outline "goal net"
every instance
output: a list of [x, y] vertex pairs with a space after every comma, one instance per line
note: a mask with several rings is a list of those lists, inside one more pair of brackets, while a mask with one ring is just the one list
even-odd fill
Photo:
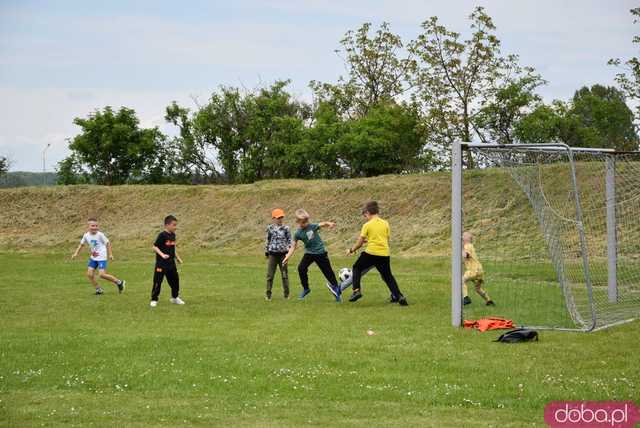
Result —
[[[452, 323], [459, 326], [462, 320], [496, 316], [512, 319], [519, 326], [590, 331], [633, 320], [640, 316], [640, 152], [617, 152], [605, 150], [572, 148], [561, 144], [523, 145], [457, 144], [453, 147], [452, 170]], [[485, 306], [485, 298], [476, 292], [472, 282], [468, 283], [468, 299], [463, 299], [464, 258], [461, 237], [463, 231], [471, 232], [475, 249], [483, 268], [482, 287], [497, 305]], [[462, 168], [462, 159], [471, 155], [477, 168], [470, 170]]]

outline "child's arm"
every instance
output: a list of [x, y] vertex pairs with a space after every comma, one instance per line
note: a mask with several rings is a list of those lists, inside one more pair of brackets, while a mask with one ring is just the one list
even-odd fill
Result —
[[152, 247], [155, 253], [159, 255], [160, 257], [164, 259], [168, 259], [170, 256], [164, 253], [155, 245], [152, 246], [154, 247]]
[[325, 227], [329, 229], [334, 229], [336, 226], [336, 222], [326, 221], [324, 222], [319, 222], [318, 224], [320, 228], [324, 228]]
[[271, 232], [270, 228], [267, 228], [267, 233], [265, 247], [265, 257], [268, 257], [269, 255], [268, 249], [271, 238]]
[[359, 249], [363, 246], [366, 241], [366, 240], [363, 236], [359, 236], [356, 242], [355, 246], [347, 250], [347, 255], [351, 255], [355, 253]]
[[175, 257], [177, 261], [181, 264], [183, 264], [183, 262], [180, 256], [178, 255], [177, 246], [175, 248]]
[[77, 257], [81, 249], [83, 248], [84, 244], [82, 243], [81, 242], [75, 251], [72, 255], [71, 258], [74, 259]]
[[282, 262], [284, 266], [285, 265], [287, 264], [289, 259], [290, 259], [296, 250], [298, 246], [298, 240], [296, 240], [290, 248], [287, 254], [283, 260]]
[[111, 261], [115, 260], [113, 255], [111, 242], [110, 241], [105, 245], [107, 246], [108, 256]]

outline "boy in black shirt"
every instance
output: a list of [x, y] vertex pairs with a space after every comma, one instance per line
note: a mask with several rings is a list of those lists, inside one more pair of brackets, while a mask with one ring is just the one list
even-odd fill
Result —
[[156, 254], [156, 260], [150, 306], [157, 307], [162, 281], [166, 277], [171, 289], [171, 303], [181, 305], [186, 304], [179, 296], [179, 277], [175, 261], [177, 261], [182, 264], [182, 260], [177, 253], [176, 248], [176, 237], [175, 232], [177, 228], [177, 218], [169, 214], [164, 220], [164, 229], [158, 236], [152, 248]]

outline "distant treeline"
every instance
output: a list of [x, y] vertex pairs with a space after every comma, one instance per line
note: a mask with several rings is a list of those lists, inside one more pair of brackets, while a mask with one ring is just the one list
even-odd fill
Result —
[[[562, 142], [573, 146], [606, 147], [624, 150], [638, 150], [637, 115], [626, 103], [640, 101], [640, 60], [608, 60], [618, 71], [616, 86], [594, 85], [577, 89], [572, 99], [544, 102], [537, 91], [547, 83], [534, 68], [521, 65], [517, 54], [503, 54], [492, 18], [479, 6], [469, 17], [469, 30], [463, 35], [444, 26], [435, 16], [424, 21], [416, 39], [404, 40], [385, 23], [375, 30], [368, 23], [346, 33], [337, 52], [347, 71], [334, 82], [309, 82], [314, 101], [302, 102], [290, 92], [288, 79], [250, 90], [222, 85], [205, 101], [195, 100], [191, 109], [173, 102], [165, 110], [165, 121], [176, 128], [175, 136], [166, 136], [157, 128], [141, 128], [135, 110], [105, 107], [73, 121], [82, 131], [70, 141], [71, 155], [58, 164], [58, 180], [60, 184], [93, 183], [110, 185], [129, 183], [244, 183], [273, 178], [340, 178], [421, 172], [448, 168], [449, 150], [453, 141], [497, 142], [505, 144]], [[474, 168], [474, 160], [468, 152], [465, 167]], [[636, 19], [640, 14], [640, 8], [631, 11]], [[631, 43], [640, 43], [638, 36]]]
[[55, 185], [58, 181], [58, 177], [56, 173], [51, 172], [45, 173], [12, 171], [0, 176], [0, 188], [33, 186], [46, 186]]

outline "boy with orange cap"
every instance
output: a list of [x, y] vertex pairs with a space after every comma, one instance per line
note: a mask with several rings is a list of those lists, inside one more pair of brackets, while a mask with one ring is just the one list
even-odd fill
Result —
[[289, 227], [283, 224], [285, 214], [282, 209], [278, 208], [272, 211], [272, 218], [273, 222], [268, 226], [267, 231], [265, 250], [265, 256], [268, 260], [267, 267], [267, 279], [265, 299], [270, 302], [272, 295], [272, 291], [273, 281], [277, 267], [280, 269], [285, 300], [289, 298], [289, 286], [287, 265], [283, 261], [289, 250], [292, 242], [291, 233]]

